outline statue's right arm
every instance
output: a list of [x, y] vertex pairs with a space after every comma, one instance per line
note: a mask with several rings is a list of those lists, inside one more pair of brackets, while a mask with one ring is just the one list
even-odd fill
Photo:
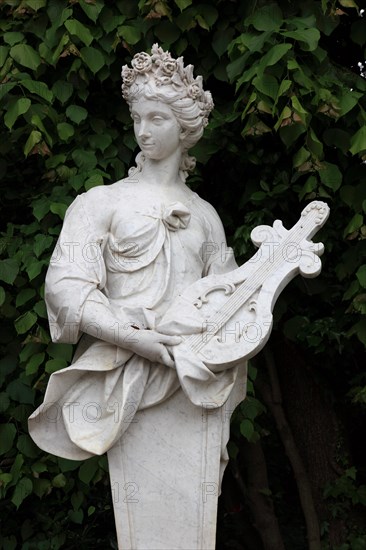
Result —
[[179, 338], [166, 336], [153, 331], [130, 328], [113, 313], [106, 295], [102, 291], [106, 281], [106, 270], [102, 252], [106, 242], [111, 222], [110, 200], [104, 188], [95, 188], [75, 200], [67, 211], [63, 227], [46, 276], [45, 297], [48, 313], [52, 340], [56, 342], [76, 343], [83, 332], [113, 344], [130, 350], [152, 361], [162, 363], [172, 367], [174, 364], [165, 345], [174, 345], [179, 342]]

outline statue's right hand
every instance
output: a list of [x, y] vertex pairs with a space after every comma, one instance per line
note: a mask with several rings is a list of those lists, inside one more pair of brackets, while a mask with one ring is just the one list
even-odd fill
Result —
[[133, 337], [128, 339], [128, 345], [124, 345], [129, 349], [135, 353], [151, 361], [163, 364], [169, 367], [174, 367], [174, 361], [170, 352], [169, 351], [169, 347], [179, 344], [182, 340], [179, 336], [170, 336], [162, 334], [153, 330], [136, 330], [133, 335]]

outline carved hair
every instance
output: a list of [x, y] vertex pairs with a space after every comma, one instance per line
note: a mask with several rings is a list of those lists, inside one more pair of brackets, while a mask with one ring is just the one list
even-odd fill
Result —
[[[183, 58], [173, 59], [169, 52], [165, 52], [154, 43], [151, 55], [144, 52], [137, 53], [132, 60], [132, 69], [126, 65], [122, 67], [122, 94], [130, 106], [141, 97], [162, 101], [170, 107], [182, 129], [187, 132], [182, 142], [183, 151], [180, 167], [182, 179], [186, 178], [188, 171], [194, 170], [196, 159], [188, 155], [187, 151], [199, 141], [208, 122], [208, 116], [214, 105], [212, 99], [211, 93], [203, 90], [201, 76], [193, 78], [193, 65], [184, 66]], [[145, 155], [139, 153], [136, 158], [137, 170], [141, 170]]]

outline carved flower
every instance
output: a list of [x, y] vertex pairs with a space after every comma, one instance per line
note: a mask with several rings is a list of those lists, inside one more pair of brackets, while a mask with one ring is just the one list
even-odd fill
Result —
[[187, 91], [188, 96], [192, 98], [193, 99], [197, 99], [201, 96], [202, 92], [202, 90], [200, 86], [196, 83], [193, 83], [189, 85]]
[[166, 207], [163, 211], [162, 219], [165, 226], [171, 231], [176, 231], [180, 229], [184, 229], [188, 226], [191, 216], [189, 211], [181, 202], [176, 202]]
[[152, 61], [150, 55], [145, 52], [142, 52], [135, 54], [134, 58], [133, 58], [131, 63], [133, 67], [137, 72], [142, 73], [148, 72], [151, 69], [152, 65]]
[[130, 68], [126, 65], [122, 67], [122, 73], [121, 73], [123, 81], [126, 86], [130, 86], [135, 80], [136, 76], [136, 74], [135, 70]]
[[208, 91], [207, 90], [204, 94], [205, 98], [205, 108], [207, 112], [209, 112], [214, 108], [214, 104], [211, 93]]
[[176, 61], [170, 58], [166, 58], [168, 59], [164, 59], [161, 64], [161, 69], [163, 73], [169, 76], [172, 76], [176, 70]]

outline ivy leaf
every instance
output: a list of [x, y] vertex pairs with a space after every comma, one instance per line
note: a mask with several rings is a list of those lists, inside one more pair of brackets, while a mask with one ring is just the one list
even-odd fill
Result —
[[192, 1], [194, 0], [174, 0], [175, 3], [179, 8], [182, 11], [192, 4]]
[[35, 236], [35, 241], [33, 246], [33, 250], [37, 258], [46, 250], [51, 246], [53, 242], [53, 238], [49, 235], [40, 234]]
[[49, 212], [49, 204], [50, 206], [49, 200], [44, 197], [41, 198], [33, 203], [33, 213], [37, 221], [41, 221]]
[[340, 115], [343, 116], [353, 109], [358, 103], [363, 94], [353, 91], [347, 91], [347, 93], [346, 93], [340, 97], [339, 101]]
[[348, 8], [354, 8], [358, 9], [358, 6], [354, 0], [339, 0], [339, 2], [343, 7]]
[[23, 334], [25, 333], [33, 327], [37, 320], [37, 315], [30, 311], [29, 311], [17, 318], [14, 322], [15, 327], [18, 334]]
[[26, 98], [21, 98], [10, 104], [10, 105], [5, 114], [4, 119], [5, 125], [10, 129], [11, 129], [19, 116], [26, 113], [29, 109], [31, 105], [30, 99]]
[[6, 83], [1, 83], [0, 88], [0, 100], [10, 92], [17, 84], [13, 82], [4, 82]]
[[319, 175], [322, 183], [326, 186], [334, 191], [338, 190], [342, 182], [342, 174], [340, 170], [337, 165], [326, 162], [322, 163], [322, 169], [319, 170]]
[[83, 482], [87, 484], [89, 484], [97, 471], [99, 467], [98, 462], [98, 457], [94, 457], [87, 460], [83, 463], [79, 469], [79, 479]]
[[366, 265], [364, 264], [357, 270], [356, 275], [359, 282], [363, 288], [366, 288]]
[[94, 187], [101, 185], [105, 184], [104, 183], [103, 176], [102, 178], [101, 174], [95, 173], [97, 174], [92, 174], [86, 181], [84, 185], [86, 191]]
[[5, 46], [0, 46], [0, 68], [3, 66], [7, 58], [9, 52], [9, 48]]
[[123, 25], [118, 28], [118, 35], [125, 40], [128, 44], [133, 45], [135, 45], [140, 39], [141, 35], [141, 31], [137, 27], [131, 26]]
[[93, 150], [94, 149], [99, 149], [103, 152], [110, 146], [113, 140], [112, 139], [111, 135], [107, 133], [104, 133], [100, 134], [95, 134], [91, 135], [88, 139], [89, 143]]
[[67, 362], [65, 360], [61, 359], [51, 359], [46, 362], [45, 371], [50, 374], [51, 374], [66, 367], [67, 366]]
[[270, 97], [275, 100], [277, 96], [278, 92], [278, 83], [275, 77], [267, 74], [263, 74], [263, 75], [255, 77], [253, 80], [253, 84], [257, 90]]
[[33, 150], [36, 144], [40, 143], [42, 140], [42, 133], [36, 130], [33, 130], [29, 136], [25, 144], [24, 149], [24, 155], [27, 157]]
[[64, 474], [62, 473], [60, 473], [54, 477], [52, 481], [52, 485], [57, 488], [62, 488], [66, 486], [67, 482], [67, 480]]
[[80, 49], [80, 53], [81, 57], [91, 71], [95, 74], [104, 66], [105, 62], [104, 57], [100, 51], [93, 47], [85, 47]]
[[67, 107], [66, 112], [67, 117], [71, 120], [77, 124], [78, 124], [87, 118], [88, 114], [87, 110], [84, 108], [80, 106], [75, 105], [71, 105]]
[[68, 512], [68, 516], [70, 520], [74, 523], [81, 525], [83, 521], [84, 515], [84, 514], [83, 510], [79, 510], [75, 511], [76, 510], [72, 510]]
[[293, 168], [297, 168], [307, 161], [306, 160], [310, 157], [310, 153], [305, 147], [301, 147], [294, 156], [293, 159]]
[[278, 44], [272, 47], [262, 58], [259, 65], [261, 69], [265, 69], [266, 67], [271, 66], [275, 64], [291, 49], [292, 49], [292, 45], [288, 43], [283, 44]]
[[308, 51], [313, 51], [317, 48], [320, 37], [320, 33], [318, 29], [314, 28], [307, 29], [298, 29], [294, 31], [287, 31], [280, 34], [288, 38], [292, 38], [302, 44], [302, 49]]
[[[41, 499], [43, 496], [47, 495], [51, 492], [52, 488], [51, 482], [47, 479], [43, 478], [34, 478], [33, 481], [33, 490], [36, 496]], [[55, 541], [55, 537], [53, 537], [51, 541]], [[57, 545], [56, 547], [60, 548], [61, 546]]]
[[11, 258], [11, 259], [0, 260], [0, 280], [12, 285], [19, 271], [19, 266], [17, 261]]
[[10, 52], [10, 56], [17, 62], [22, 65], [28, 68], [35, 70], [41, 65], [41, 59], [38, 53], [30, 46], [26, 44], [17, 44], [11, 48]]
[[47, 0], [24, 0], [24, 5], [25, 5], [30, 8], [34, 11], [37, 11], [42, 8], [46, 6], [46, 4]]
[[100, 13], [104, 6], [104, 2], [101, 0], [93, 0], [93, 2], [83, 0], [79, 0], [79, 4], [81, 8], [82, 8], [84, 12], [94, 23], [96, 22], [98, 18]]
[[49, 103], [51, 103], [53, 98], [53, 94], [45, 83], [40, 81], [35, 81], [28, 79], [21, 81], [21, 85], [28, 89], [32, 93], [37, 95]]
[[73, 352], [73, 348], [71, 344], [54, 343], [50, 343], [47, 347], [47, 353], [48, 353], [50, 357], [55, 358], [62, 359], [68, 362], [70, 362], [72, 358]]
[[362, 214], [356, 213], [352, 218], [344, 231], [343, 237], [348, 237], [346, 236], [350, 235], [359, 229], [360, 229], [363, 224], [363, 218]]
[[20, 32], [8, 32], [4, 33], [3, 38], [6, 43], [12, 46], [23, 41], [24, 39], [24, 34]]
[[264, 6], [260, 9], [256, 10], [255, 14], [248, 20], [254, 27], [256, 29], [260, 31], [273, 31], [277, 29], [281, 26], [283, 18], [282, 12], [278, 6], [274, 4], [270, 4], [272, 5]]
[[52, 91], [56, 98], [63, 104], [71, 97], [73, 91], [73, 87], [69, 82], [63, 81], [56, 81], [52, 87]]
[[12, 424], [0, 424], [0, 455], [7, 453], [12, 447], [13, 443], [16, 433], [16, 427]]
[[66, 211], [68, 207], [69, 206], [63, 203], [51, 203], [50, 207], [50, 211], [55, 214], [56, 214], [62, 219], [64, 219]]
[[16, 506], [17, 510], [21, 504], [27, 496], [28, 496], [32, 493], [33, 487], [32, 481], [28, 478], [24, 477], [17, 483], [13, 495], [11, 499], [12, 503]]
[[364, 125], [353, 135], [351, 139], [351, 143], [350, 152], [354, 155], [362, 151], [366, 150], [366, 125]]
[[200, 4], [199, 8], [199, 12], [202, 17], [203, 17], [205, 22], [207, 23], [210, 28], [214, 25], [218, 18], [218, 12], [216, 8], [212, 5], [211, 5], [207, 4]]
[[25, 384], [19, 379], [14, 380], [8, 384], [6, 391], [10, 398], [19, 403], [24, 404], [28, 404], [33, 405], [34, 401], [35, 393], [33, 389]]
[[70, 19], [65, 22], [65, 26], [70, 34], [76, 36], [87, 46], [89, 46], [93, 40], [93, 36], [88, 28], [78, 21], [74, 19]]
[[23, 305], [34, 297], [36, 294], [35, 290], [30, 288], [26, 288], [21, 290], [18, 295], [17, 295], [15, 304], [17, 308]]
[[43, 352], [32, 355], [26, 366], [26, 374], [29, 375], [35, 374], [38, 370], [39, 366], [43, 363], [45, 357], [45, 353]]
[[17, 449], [25, 456], [31, 458], [35, 458], [39, 455], [41, 451], [40, 450], [35, 444], [31, 438], [27, 434], [23, 434], [19, 436], [17, 444]]
[[75, 131], [73, 126], [68, 123], [64, 122], [62, 122], [57, 124], [57, 131], [59, 136], [62, 141], [68, 141], [70, 137], [74, 135]]
[[94, 153], [90, 151], [86, 151], [81, 149], [76, 149], [78, 150], [73, 151], [72, 156], [73, 160], [80, 169], [91, 170], [95, 167], [97, 163], [97, 159]]
[[359, 322], [354, 325], [353, 326], [349, 331], [347, 335], [350, 336], [356, 334], [359, 340], [366, 346], [366, 318], [362, 318]]
[[228, 28], [217, 31], [213, 36], [212, 45], [213, 49], [219, 58], [227, 51], [228, 46], [232, 40], [235, 32], [233, 28]]
[[84, 495], [82, 491], [77, 491], [73, 493], [71, 497], [71, 503], [75, 511], [79, 509], [84, 501]]
[[251, 420], [247, 419], [244, 419], [240, 424], [240, 433], [249, 441], [251, 441], [251, 439], [254, 433], [254, 426]]
[[351, 37], [352, 41], [362, 47], [364, 46], [366, 39], [366, 21], [364, 17], [360, 19], [360, 20], [353, 23], [351, 29]]
[[42, 271], [43, 266], [48, 262], [42, 261], [33, 261], [26, 267], [26, 271], [29, 278], [29, 281], [31, 281], [37, 277]]
[[178, 39], [180, 35], [180, 31], [178, 27], [170, 21], [162, 21], [155, 29], [155, 34], [161, 42], [163, 42], [169, 46]]

